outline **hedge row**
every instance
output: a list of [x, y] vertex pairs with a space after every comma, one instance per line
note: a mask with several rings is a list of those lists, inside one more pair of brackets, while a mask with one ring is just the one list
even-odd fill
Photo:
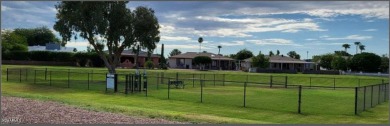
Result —
[[104, 62], [100, 58], [98, 54], [96, 53], [80, 52], [76, 53], [70, 52], [60, 52], [40, 51], [33, 51], [29, 52], [9, 52], [2, 54], [2, 60], [21, 60], [42, 61], [46, 61], [67, 62], [77, 62], [80, 66], [84, 66], [88, 65], [89, 66], [100, 67], [104, 66]]

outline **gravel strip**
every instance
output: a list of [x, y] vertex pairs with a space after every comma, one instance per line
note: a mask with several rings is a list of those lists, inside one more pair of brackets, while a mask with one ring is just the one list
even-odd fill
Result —
[[183, 124], [182, 122], [178, 122], [161, 119], [155, 119], [135, 117], [128, 116], [121, 114], [112, 113], [106, 112], [98, 112], [90, 111], [79, 108], [69, 106], [61, 104], [56, 102], [46, 101], [41, 101], [22, 98], [14, 97], [5, 97], [1, 96], [1, 110], [2, 124]]

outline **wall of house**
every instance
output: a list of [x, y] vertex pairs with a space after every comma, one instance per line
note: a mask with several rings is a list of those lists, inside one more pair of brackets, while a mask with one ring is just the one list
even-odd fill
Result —
[[188, 64], [189, 69], [192, 69], [192, 59], [185, 59], [185, 68]]
[[156, 68], [159, 64], [159, 57], [152, 57], [152, 61]]
[[170, 59], [168, 59], [168, 63], [170, 68], [177, 68], [176, 61], [176, 59], [174, 58]]
[[[186, 69], [186, 68], [188, 64], [188, 69], [193, 69], [192, 63], [192, 59], [181, 59], [171, 58], [173, 59], [168, 59], [168, 62], [171, 68], [177, 68]], [[177, 63], [181, 63], [180, 65]]]

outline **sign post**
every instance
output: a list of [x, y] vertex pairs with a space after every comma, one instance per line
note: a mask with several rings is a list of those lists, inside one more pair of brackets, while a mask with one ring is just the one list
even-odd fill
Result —
[[108, 89], [114, 89], [114, 92], [117, 92], [117, 74], [112, 74], [108, 73], [107, 75], [106, 73], [106, 92], [107, 90]]

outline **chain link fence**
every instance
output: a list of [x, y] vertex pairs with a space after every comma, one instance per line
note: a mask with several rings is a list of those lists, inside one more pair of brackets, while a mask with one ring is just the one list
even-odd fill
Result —
[[[162, 99], [200, 103], [214, 105], [225, 105], [277, 111], [319, 114], [357, 114], [375, 106], [388, 100], [388, 83], [383, 79], [367, 79], [345, 78], [315, 77], [306, 77], [271, 75], [218, 74], [208, 73], [203, 74], [195, 73], [161, 72], [150, 72], [147, 74], [135, 75], [135, 73], [130, 73], [118, 72], [117, 82], [117, 92], [125, 94]], [[63, 88], [69, 88], [91, 90], [102, 92], [106, 91], [106, 71], [83, 71], [75, 69], [7, 69], [2, 73], [6, 75], [6, 81], [21, 82], [37, 85], [44, 85]], [[327, 111], [322, 110], [327, 109]]]

